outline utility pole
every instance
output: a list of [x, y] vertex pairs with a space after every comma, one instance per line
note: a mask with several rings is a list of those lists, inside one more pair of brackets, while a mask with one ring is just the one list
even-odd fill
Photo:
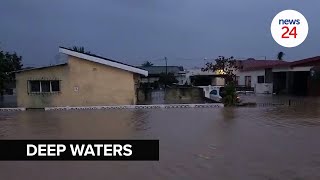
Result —
[[164, 58], [166, 65], [166, 76], [168, 73], [167, 70], [168, 72], [167, 65], [167, 57]]
[[166, 64], [165, 68], [166, 66], [166, 72], [165, 85], [165, 90], [167, 86], [167, 82], [166, 81], [168, 77], [168, 73], [167, 62], [167, 57], [164, 58]]

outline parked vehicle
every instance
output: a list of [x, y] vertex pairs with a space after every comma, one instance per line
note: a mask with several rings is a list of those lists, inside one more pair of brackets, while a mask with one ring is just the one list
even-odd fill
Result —
[[[210, 93], [210, 99], [211, 99], [217, 102], [222, 102], [223, 97], [225, 96], [223, 92], [224, 92], [224, 86], [214, 86]], [[238, 92], [237, 95], [237, 101], [239, 104], [240, 100], [240, 97], [238, 96]]]
[[218, 102], [222, 102], [222, 98], [224, 97], [221, 96], [221, 92], [222, 92], [224, 87], [222, 86], [213, 86], [215, 87], [211, 87], [213, 88], [210, 92], [210, 99], [211, 99]]

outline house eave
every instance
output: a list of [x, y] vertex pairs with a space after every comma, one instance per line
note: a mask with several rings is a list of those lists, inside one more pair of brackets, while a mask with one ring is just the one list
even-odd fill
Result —
[[109, 66], [113, 67], [127, 71], [134, 73], [139, 74], [146, 76], [148, 76], [148, 71], [143, 70], [138, 68], [120, 63], [97, 57], [82, 53], [77, 52], [64, 48], [60, 47], [59, 50], [59, 52], [67, 55], [79, 58], [93, 62]]

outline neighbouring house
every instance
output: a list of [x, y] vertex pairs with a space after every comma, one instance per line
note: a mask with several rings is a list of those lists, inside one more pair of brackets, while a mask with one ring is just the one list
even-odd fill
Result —
[[320, 96], [320, 66], [316, 66], [312, 68], [311, 68], [310, 72], [309, 87], [308, 94], [312, 96]]
[[296, 61], [290, 62], [276, 60], [268, 61], [263, 62], [263, 60], [251, 60], [254, 65], [245, 66], [240, 70], [236, 73], [239, 84], [250, 86], [254, 88], [256, 93], [271, 93], [280, 94], [303, 95], [317, 95], [316, 90], [320, 81], [312, 76], [313, 72], [317, 72], [320, 65], [320, 57], [319, 56]]
[[31, 108], [38, 108], [62, 106], [87, 106], [110, 105], [129, 105], [136, 104], [137, 100], [137, 90], [140, 79], [140, 75], [148, 76], [148, 72], [145, 70], [116, 61], [91, 54], [81, 53], [60, 46], [59, 52], [68, 56], [67, 63], [52, 66], [36, 68], [22, 70], [16, 72], [17, 105], [20, 107]]
[[318, 84], [320, 83], [319, 79], [318, 81], [313, 81], [312, 73], [312, 69], [317, 70], [316, 67], [320, 66], [320, 56], [316, 56], [318, 57], [314, 57], [296, 61], [281, 65], [282, 66], [277, 66], [272, 69], [274, 81], [273, 80], [274, 88], [274, 93], [278, 94], [282, 94], [282, 93], [286, 94], [299, 95], [316, 95], [311, 93], [316, 86], [311, 86], [311, 82]]
[[145, 67], [141, 66], [142, 67], [137, 67], [139, 68], [148, 71], [148, 76], [146, 77], [141, 77], [141, 83], [157, 83], [158, 80], [159, 82], [160, 74], [165, 73], [173, 73], [178, 82], [177, 84], [182, 85], [184, 85], [186, 80], [185, 77], [186, 72], [182, 66], [149, 66]]
[[236, 82], [238, 86], [243, 87], [252, 88], [256, 94], [269, 94], [273, 92], [273, 84], [272, 73], [271, 68], [277, 65], [281, 64], [285, 64], [287, 63], [286, 61], [274, 60], [257, 60], [250, 58], [251, 59], [243, 60], [238, 60], [238, 71], [237, 69], [235, 73], [236, 75]]
[[186, 75], [186, 81], [188, 85], [199, 86], [210, 86], [208, 85], [217, 86], [223, 86], [225, 83], [223, 76], [225, 75], [223, 73], [208, 71], [204, 71], [200, 68], [191, 68], [193, 69], [188, 69]]

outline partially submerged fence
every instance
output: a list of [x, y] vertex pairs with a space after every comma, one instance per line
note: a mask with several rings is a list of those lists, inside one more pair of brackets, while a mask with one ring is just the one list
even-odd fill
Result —
[[260, 102], [256, 103], [256, 106], [260, 107], [277, 106], [289, 106], [287, 107], [293, 106], [291, 107], [298, 106], [304, 106], [308, 107], [313, 106], [319, 106], [320, 108], [320, 100], [319, 102], [315, 101], [301, 100], [294, 99], [290, 99], [288, 100], [284, 100], [268, 102]]

